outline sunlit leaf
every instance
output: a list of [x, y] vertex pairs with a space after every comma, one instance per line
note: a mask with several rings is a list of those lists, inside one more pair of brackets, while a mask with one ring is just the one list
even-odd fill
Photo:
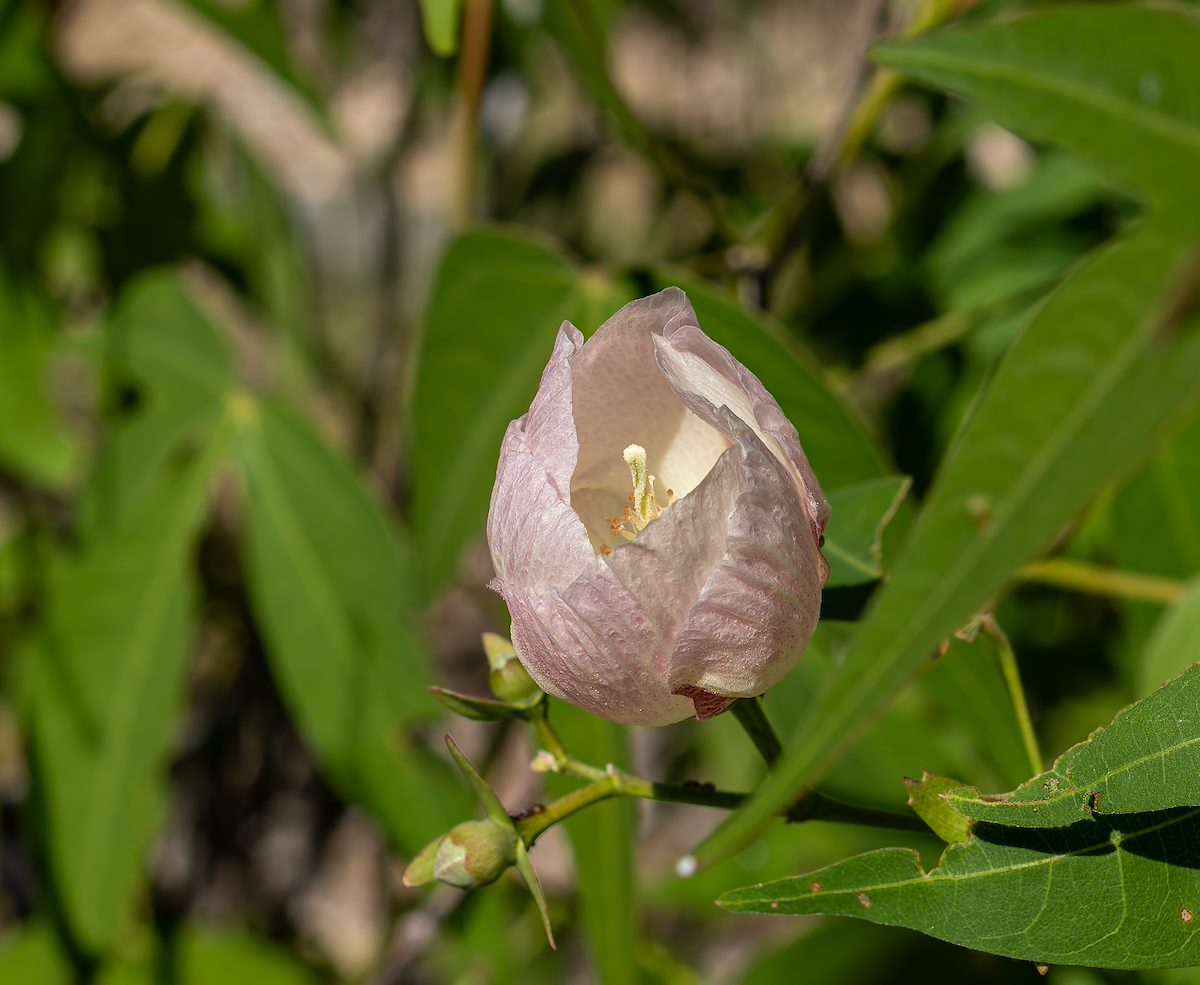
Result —
[[1200, 805], [1200, 697], [1200, 663], [1126, 709], [1108, 725], [1062, 755], [1049, 770], [1001, 797], [982, 797], [976, 789], [964, 788], [945, 794], [945, 802], [964, 816], [1014, 826], [1039, 828], [1071, 825], [1084, 818], [1160, 810], [1173, 807]]
[[727, 892], [717, 902], [729, 911], [783, 914], [825, 914], [856, 917], [880, 924], [905, 926], [967, 947], [1039, 963], [1121, 968], [1162, 968], [1200, 964], [1200, 938], [1193, 929], [1200, 889], [1200, 808], [1179, 808], [1169, 811], [1083, 820], [1067, 828], [1034, 831], [978, 823], [969, 842], [948, 846], [936, 868], [923, 871], [916, 853], [908, 849], [885, 849], [860, 855], [797, 877]]
[[463, 0], [420, 0], [422, 19], [426, 39], [430, 47], [437, 55], [445, 57], [454, 54], [458, 46], [458, 28]]
[[953, 30], [875, 48], [872, 57], [919, 80], [962, 94], [979, 103], [994, 120], [1028, 137], [1061, 145], [1104, 174], [1165, 197], [1196, 201], [1195, 175], [1200, 165], [1200, 108], [1193, 96], [1200, 83], [1200, 22], [1194, 10], [1183, 6], [1151, 8], [1119, 4], [1094, 4], [1034, 13], [992, 24]]
[[69, 985], [76, 980], [67, 952], [56, 939], [50, 927], [35, 922], [13, 933], [0, 942], [0, 981], [41, 985]]
[[12, 471], [36, 484], [54, 487], [62, 486], [71, 475], [78, 456], [78, 445], [61, 423], [50, 393], [53, 345], [48, 312], [27, 295], [19, 291], [0, 275], [0, 467]]
[[[170, 275], [158, 275], [134, 287], [111, 325], [121, 377], [145, 389], [147, 398], [133, 417], [117, 426], [91, 488], [92, 522], [79, 550], [56, 558], [50, 569], [45, 601], [45, 626], [25, 653], [33, 683], [34, 762], [45, 813], [51, 868], [75, 941], [88, 950], [102, 950], [112, 941], [127, 913], [163, 804], [163, 765], [182, 692], [191, 632], [189, 550], [206, 509], [208, 486], [225, 448], [221, 371], [205, 357], [221, 348], [215, 333]], [[204, 366], [211, 370], [203, 396], [190, 388]]]
[[275, 676], [299, 727], [334, 780], [352, 797], [372, 810], [399, 844], [413, 851], [457, 820], [470, 802], [443, 767], [406, 736], [404, 726], [433, 711], [425, 654], [410, 625], [416, 593], [412, 558], [397, 529], [348, 464], [289, 413], [272, 404], [246, 401], [239, 414], [238, 457], [246, 487], [246, 563], [251, 597]]
[[796, 732], [782, 760], [751, 801], [731, 818], [700, 851], [707, 860], [745, 843], [771, 816], [826, 773], [903, 683], [931, 658], [940, 641], [961, 625], [1000, 588], [1011, 571], [1049, 543], [1067, 521], [1112, 479], [1112, 462], [1137, 460], [1158, 433], [1194, 401], [1200, 381], [1200, 336], [1177, 299], [1194, 288], [1192, 267], [1180, 264], [1193, 248], [1194, 235], [1187, 216], [1180, 228], [1171, 216], [1144, 223], [1137, 233], [1097, 255], [1051, 296], [997, 371], [993, 384], [946, 462], [923, 511], [858, 632], [841, 671], [820, 697], [814, 715]]

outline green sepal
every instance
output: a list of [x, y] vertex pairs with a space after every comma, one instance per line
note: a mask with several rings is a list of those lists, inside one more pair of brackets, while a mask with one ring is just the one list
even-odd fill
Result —
[[534, 900], [536, 906], [541, 917], [549, 945], [553, 949], [557, 949], [555, 941], [545, 896], [539, 879], [528, 856], [528, 851], [523, 841], [518, 838], [516, 845], [514, 866], [521, 875]]
[[454, 713], [470, 720], [489, 722], [503, 721], [515, 717], [526, 717], [525, 710], [503, 702], [490, 699], [479, 698], [437, 686], [433, 686], [428, 689], [437, 701]]
[[500, 827], [516, 832], [516, 826], [498, 797], [474, 767], [450, 735], [446, 735], [446, 743], [449, 751], [456, 764], [468, 780], [485, 809], [488, 818]]

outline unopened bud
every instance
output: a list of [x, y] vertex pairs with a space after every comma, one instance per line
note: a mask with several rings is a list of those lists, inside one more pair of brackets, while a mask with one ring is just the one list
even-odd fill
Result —
[[489, 685], [492, 692], [498, 699], [508, 704], [522, 708], [529, 708], [541, 700], [543, 693], [522, 665], [511, 643], [497, 634], [485, 632], [482, 636], [484, 649], [489, 663]]
[[517, 837], [514, 831], [502, 827], [489, 820], [465, 821], [446, 834], [439, 842], [433, 862], [433, 876], [440, 881], [464, 889], [470, 889], [491, 883], [515, 862]]

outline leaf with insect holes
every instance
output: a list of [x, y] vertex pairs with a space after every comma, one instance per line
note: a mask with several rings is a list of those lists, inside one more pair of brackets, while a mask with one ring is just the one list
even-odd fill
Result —
[[1045, 828], [1070, 825], [1095, 814], [1106, 816], [1200, 805], [1200, 664], [1196, 664], [1143, 700], [1125, 709], [1108, 725], [1062, 755], [1049, 770], [1001, 797], [984, 797], [974, 788], [960, 787], [943, 795], [947, 805], [966, 817], [1011, 826]]
[[1200, 964], [1200, 938], [1195, 920], [1200, 911], [1200, 808], [1177, 808], [1153, 813], [1087, 818], [1066, 828], [1031, 830], [978, 822], [969, 842], [947, 846], [937, 867], [924, 872], [914, 851], [896, 848], [868, 852], [800, 876], [734, 890], [720, 897], [717, 904], [730, 911], [776, 914], [852, 916], [880, 924], [904, 926], [956, 944], [1027, 961], [1124, 969], [1180, 967]]

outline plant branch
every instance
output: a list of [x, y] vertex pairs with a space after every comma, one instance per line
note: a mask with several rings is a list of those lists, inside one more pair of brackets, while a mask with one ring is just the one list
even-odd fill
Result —
[[[541, 810], [517, 821], [517, 831], [528, 846], [552, 826], [595, 803], [617, 796], [730, 810], [736, 809], [749, 798], [750, 794], [718, 790], [709, 785], [692, 783], [680, 784], [661, 783], [628, 773], [611, 764], [602, 769], [570, 757], [550, 723], [542, 701], [529, 715], [555, 771], [588, 780], [588, 784], [573, 791], [547, 805]], [[917, 817], [848, 804], [813, 790], [783, 813], [789, 821], [822, 821], [863, 825], [910, 832], [926, 832], [927, 828]], [[759, 699], [740, 699], [732, 708], [765, 758], [770, 762], [780, 753], [779, 740], [762, 711]]]
[[1018, 570], [1017, 577], [1020, 581], [1069, 589], [1085, 593], [1132, 601], [1138, 601], [1169, 605], [1178, 601], [1184, 595], [1185, 585], [1178, 580], [1109, 568], [1065, 558], [1055, 558], [1030, 563]]

